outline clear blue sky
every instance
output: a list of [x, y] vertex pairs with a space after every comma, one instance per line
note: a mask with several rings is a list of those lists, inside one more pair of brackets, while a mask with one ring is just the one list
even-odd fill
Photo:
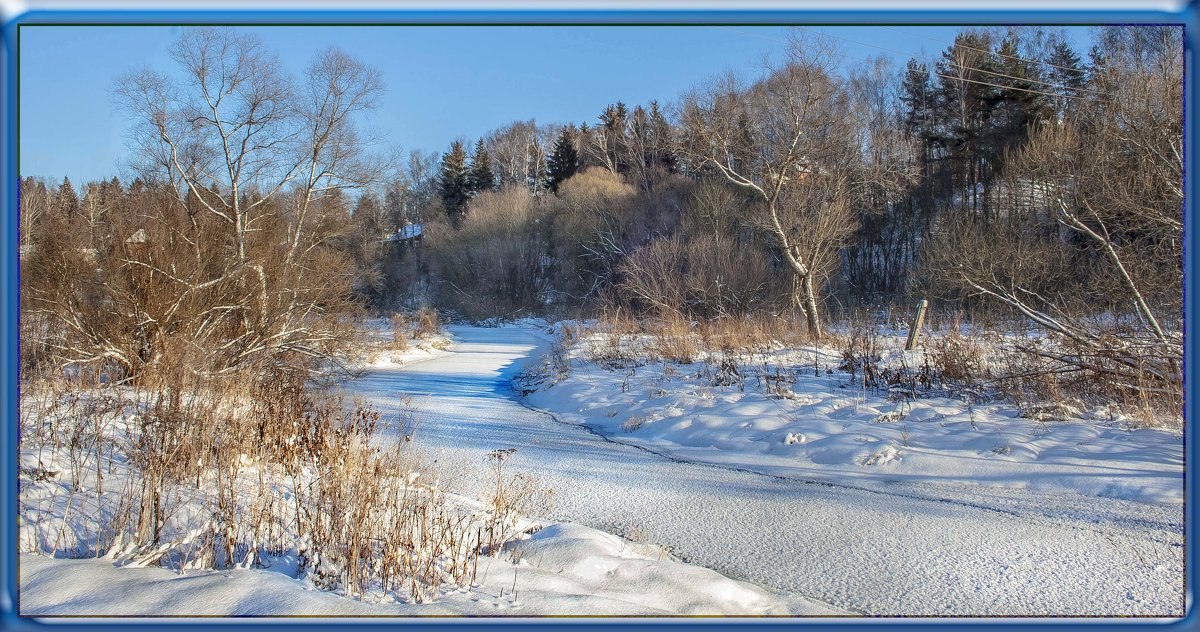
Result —
[[[726, 70], [756, 73], [764, 55], [784, 49], [788, 29], [777, 27], [371, 27], [281, 26], [251, 28], [293, 73], [304, 69], [314, 52], [333, 45], [382, 70], [387, 91], [381, 108], [365, 123], [391, 146], [441, 152], [455, 138], [473, 139], [510, 121], [534, 118], [540, 123], [593, 122], [605, 105], [620, 99], [630, 105], [672, 101], [693, 84]], [[77, 183], [124, 174], [126, 115], [114, 107], [112, 89], [118, 76], [133, 67], [148, 65], [161, 70], [174, 70], [166, 52], [180, 32], [180, 27], [28, 26], [20, 28], [20, 166], [22, 174], [60, 179], [65, 175]], [[909, 56], [934, 57], [952, 41], [958, 27], [863, 27], [820, 27], [833, 36], [850, 61], [884, 54], [902, 65]], [[1065, 28], [1080, 55], [1085, 56], [1090, 34], [1085, 27]]]

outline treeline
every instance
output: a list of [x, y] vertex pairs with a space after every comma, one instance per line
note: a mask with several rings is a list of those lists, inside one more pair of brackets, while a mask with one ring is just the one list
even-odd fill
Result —
[[[1135, 304], [1127, 281], [1111, 284], [1115, 262], [1103, 254], [1110, 244], [1143, 270], [1138, 292], [1155, 292], [1154, 306], [1177, 315], [1181, 296], [1182, 44], [1177, 28], [1110, 27], [1100, 30], [1086, 61], [1056, 34], [1036, 29], [965, 30], [934, 64], [912, 60], [901, 70], [880, 59], [846, 69], [829, 51], [831, 42], [796, 39], [782, 62], [754, 82], [723, 76], [682, 96], [669, 117], [657, 102], [631, 109], [619, 102], [606, 107], [594, 125], [539, 126], [527, 121], [480, 138], [469, 157], [462, 142], [454, 144], [431, 181], [439, 193], [419, 219], [432, 225], [447, 223], [451, 231], [430, 235], [437, 299], [452, 306], [491, 297], [468, 311], [478, 314], [588, 305], [602, 295], [644, 309], [668, 309], [700, 317], [790, 306], [814, 312], [911, 301], [919, 294], [958, 303], [975, 301], [982, 270], [963, 278], [964, 235], [979, 234], [984, 240], [969, 249], [994, 264], [1030, 266], [1027, 284], [1064, 302], [1059, 306], [1125, 313]], [[642, 287], [655, 264], [676, 278], [708, 265], [691, 249], [719, 259], [731, 255], [747, 268], [736, 282], [702, 272], [729, 297], [713, 304], [714, 291], [679, 291], [661, 295]], [[528, 215], [527, 261], [505, 258], [526, 271], [505, 273], [524, 282], [508, 291], [492, 277], [502, 268], [479, 262], [488, 225], [497, 241], [512, 241], [512, 220]], [[509, 218], [492, 222], [497, 205], [493, 191], [504, 191]], [[1102, 225], [1110, 237], [1102, 244], [1087, 234]], [[1049, 268], [1032, 262], [1051, 253], [1060, 261]], [[1011, 253], [1000, 250], [1002, 236], [1019, 242]], [[578, 201], [575, 188], [588, 189], [591, 207]], [[1000, 276], [1011, 281], [1027, 273], [1014, 268]], [[745, 294], [760, 297], [757, 305], [746, 307]], [[718, 246], [691, 245], [708, 238]]]
[[[442, 156], [413, 151], [402, 165], [371, 161], [351, 123], [354, 114], [375, 106], [379, 88], [376, 73], [339, 53], [329, 52], [295, 85], [276, 71], [232, 88], [225, 102], [202, 65], [272, 68], [260, 47], [247, 45], [243, 59], [205, 57], [186, 34], [175, 57], [193, 75], [187, 102], [172, 103], [163, 77], [132, 76], [123, 101], [142, 123], [143, 180], [89, 184], [83, 193], [27, 179], [22, 186], [23, 309], [28, 323], [69, 337], [45, 342], [33, 358], [92, 348], [84, 359], [109, 358], [127, 367], [153, 361], [156, 336], [186, 334], [197, 349], [217, 349], [222, 365], [276, 352], [325, 357], [344, 315], [357, 306], [385, 310], [430, 303], [466, 317], [592, 315], [606, 310], [690, 320], [793, 315], [817, 338], [829, 316], [928, 298], [951, 308], [998, 310], [1060, 335], [1108, 370], [1177, 376], [1182, 298], [1182, 32], [1175, 27], [1098, 28], [1086, 60], [1055, 32], [1037, 28], [965, 29], [934, 62], [912, 60], [899, 69], [883, 58], [852, 63], [835, 55], [836, 42], [798, 31], [780, 60], [757, 77], [718, 76], [666, 105], [612, 103], [591, 124], [549, 125], [520, 120], [472, 141], [456, 140]], [[231, 140], [246, 140], [240, 154], [217, 151]]]

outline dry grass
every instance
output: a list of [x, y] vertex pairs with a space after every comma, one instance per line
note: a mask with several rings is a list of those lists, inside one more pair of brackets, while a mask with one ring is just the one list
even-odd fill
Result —
[[421, 308], [416, 312], [414, 317], [416, 324], [413, 334], [413, 338], [418, 339], [426, 339], [432, 336], [439, 334], [441, 330], [441, 321], [438, 312], [431, 308]]
[[623, 432], [630, 433], [635, 432], [643, 426], [645, 422], [645, 418], [638, 416], [632, 416], [623, 422], [622, 423], [621, 428]]
[[710, 350], [719, 350], [727, 354], [740, 352], [765, 353], [778, 348], [796, 346], [801, 343], [804, 329], [801, 324], [788, 317], [777, 317], [770, 315], [756, 315], [742, 317], [717, 319], [700, 322], [696, 329], [703, 347]]
[[695, 335], [692, 324], [681, 317], [673, 316], [651, 324], [647, 331], [650, 337], [649, 350], [653, 357], [681, 364], [689, 364], [696, 361], [701, 351], [699, 337]]
[[[22, 484], [54, 485], [52, 499], [22, 496], [23, 511], [32, 503], [69, 507], [58, 522], [24, 521], [23, 550], [79, 557], [105, 555], [134, 566], [161, 565], [182, 570], [258, 566], [284, 554], [297, 558], [300, 577], [318, 587], [360, 596], [370, 591], [394, 592], [416, 601], [432, 600], [442, 585], [466, 586], [473, 582], [478, 556], [518, 536], [519, 517], [543, 509], [546, 493], [533, 480], [498, 467], [490, 501], [483, 510], [468, 509], [422, 481], [435, 480], [411, 439], [416, 420], [409, 409], [390, 419], [364, 405], [305, 388], [307, 374], [282, 367], [263, 368], [257, 375], [197, 376], [181, 358], [136, 390], [98, 386], [86, 389], [76, 382], [26, 384], [21, 431], [25, 452], [40, 455], [38, 465], [22, 470]], [[62, 469], [70, 469], [70, 480], [58, 481]]]
[[684, 365], [699, 361], [711, 361], [740, 353], [763, 353], [799, 344], [801, 334], [792, 319], [767, 316], [721, 318], [694, 322], [673, 313], [654, 319], [635, 320], [625, 312], [617, 310], [604, 315], [591, 330], [575, 332], [577, 340], [585, 340], [584, 355], [587, 360], [613, 368], [623, 368], [648, 361], [663, 360]]
[[408, 314], [396, 313], [391, 316], [390, 321], [392, 328], [392, 341], [391, 349], [395, 351], [406, 351], [410, 348], [408, 342], [410, 335], [411, 326]]

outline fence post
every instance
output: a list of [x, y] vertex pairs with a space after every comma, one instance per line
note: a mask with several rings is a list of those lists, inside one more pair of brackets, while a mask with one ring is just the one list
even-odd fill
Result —
[[906, 352], [915, 349], [919, 335], [928, 306], [928, 299], [921, 299], [917, 305], [917, 309], [915, 317], [911, 324], [905, 347]]

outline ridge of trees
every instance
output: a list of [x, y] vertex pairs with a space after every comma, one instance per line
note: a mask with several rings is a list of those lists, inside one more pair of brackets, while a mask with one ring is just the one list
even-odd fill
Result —
[[829, 313], [911, 303], [919, 296], [967, 310], [997, 310], [1036, 324], [1076, 346], [1090, 367], [1129, 379], [1177, 380], [1182, 352], [1182, 40], [1179, 28], [1114, 26], [1099, 29], [1087, 62], [1053, 31], [1037, 29], [966, 29], [934, 61], [909, 60], [901, 69], [882, 58], [847, 67], [831, 42], [798, 32], [782, 59], [754, 79], [723, 75], [695, 87], [670, 105], [610, 103], [593, 122], [563, 125], [516, 121], [470, 142], [455, 140], [443, 156], [413, 152], [398, 166], [373, 159], [352, 120], [378, 103], [379, 73], [334, 50], [320, 54], [303, 78], [289, 78], [257, 41], [228, 31], [187, 29], [173, 56], [191, 79], [177, 86], [152, 70], [130, 73], [120, 94], [137, 127], [138, 181], [88, 183], [80, 196], [71, 182], [21, 181], [23, 301], [31, 330], [29, 361], [116, 363], [132, 376], [176, 338], [220, 368], [292, 353], [320, 359], [335, 355], [342, 316], [364, 305], [382, 309], [426, 300], [473, 317], [535, 313], [587, 313], [616, 307], [647, 315], [702, 319], [796, 312], [814, 337], [822, 337]]

